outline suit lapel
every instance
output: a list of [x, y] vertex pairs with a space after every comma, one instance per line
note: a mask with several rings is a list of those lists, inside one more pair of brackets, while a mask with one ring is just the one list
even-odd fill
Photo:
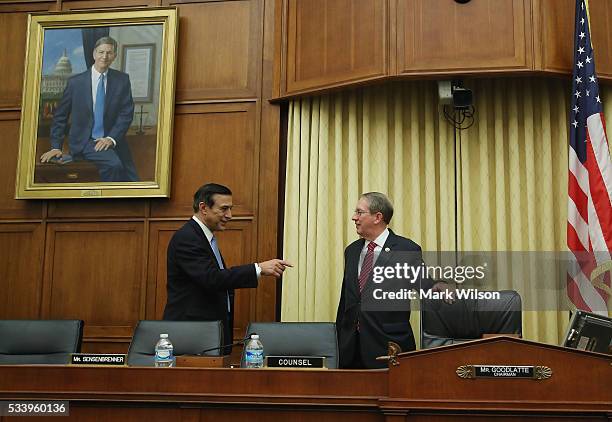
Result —
[[347, 258], [346, 269], [347, 267], [347, 279], [350, 283], [350, 288], [355, 289], [358, 293], [358, 277], [359, 257], [365, 243], [365, 239], [360, 239], [355, 245], [354, 247], [350, 249]]
[[93, 110], [93, 104], [92, 81], [92, 74], [91, 67], [85, 74], [86, 78], [85, 83], [86, 89], [86, 93], [90, 94], [85, 96], [87, 99], [87, 110], [88, 110], [92, 120], [93, 120], [94, 111]]
[[[213, 258], [214, 262], [218, 264], [215, 256], [209, 241], [208, 240], [201, 227], [192, 219], [190, 219], [189, 222], [191, 226], [201, 240], [201, 241], [204, 245], [204, 247], [209, 254]], [[223, 257], [222, 260], [223, 262]], [[225, 267], [225, 262], [224, 265]]]
[[397, 245], [397, 237], [389, 228], [389, 234], [385, 243], [382, 247], [382, 249], [378, 258], [374, 264], [374, 266], [386, 266], [391, 256], [394, 249]]
[[115, 86], [115, 80], [114, 75], [112, 71], [112, 69], [108, 69], [107, 75], [105, 99], [104, 110], [105, 117], [107, 113], [107, 112], [110, 108], [109, 104], [114, 92]]

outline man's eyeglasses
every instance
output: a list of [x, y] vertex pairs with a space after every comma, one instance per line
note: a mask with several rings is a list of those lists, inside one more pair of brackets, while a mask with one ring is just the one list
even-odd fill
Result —
[[360, 217], [365, 214], [371, 214], [369, 213], [371, 212], [367, 211], [357, 209], [355, 210], [353, 215], [358, 215]]

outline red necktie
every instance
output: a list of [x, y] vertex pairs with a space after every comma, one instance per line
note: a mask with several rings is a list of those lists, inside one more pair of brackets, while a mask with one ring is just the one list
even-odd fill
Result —
[[373, 241], [369, 243], [367, 251], [362, 266], [360, 275], [358, 280], [359, 284], [359, 292], [362, 292], [371, 272], [373, 268], [374, 254], [374, 250], [377, 245]]

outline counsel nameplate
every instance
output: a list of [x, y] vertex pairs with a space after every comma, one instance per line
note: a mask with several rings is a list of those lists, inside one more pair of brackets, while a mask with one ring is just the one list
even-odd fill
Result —
[[303, 356], [266, 356], [266, 366], [270, 368], [308, 368], [312, 369], [321, 368], [325, 368], [325, 357]]
[[122, 366], [126, 365], [126, 354], [96, 354], [80, 353], [76, 353], [71, 355], [71, 359], [70, 363], [74, 365], [91, 365], [116, 366]]

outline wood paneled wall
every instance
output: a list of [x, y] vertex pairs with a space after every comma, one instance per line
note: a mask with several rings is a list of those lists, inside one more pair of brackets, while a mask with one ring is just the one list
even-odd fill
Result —
[[[277, 76], [274, 93], [278, 99], [386, 79], [436, 77], [443, 78], [455, 75], [542, 73], [571, 74], [575, 0], [474, 0], [464, 4], [449, 0], [281, 0], [283, 5], [277, 8]], [[592, 40], [596, 52], [598, 73], [601, 79], [612, 79], [612, 32], [608, 29], [612, 16], [612, 3], [608, 0], [589, 0]]]
[[[0, 185], [0, 319], [39, 318], [77, 318], [85, 320], [84, 351], [126, 352], [135, 322], [141, 319], [161, 319], [166, 299], [166, 247], [172, 235], [192, 214], [191, 202], [194, 191], [205, 182], [214, 181], [228, 185], [234, 192], [234, 219], [219, 237], [220, 247], [228, 264], [233, 265], [271, 258], [277, 255], [279, 160], [279, 108], [267, 102], [272, 95], [275, 10], [275, 0], [63, 0], [41, 1], [18, 0], [0, 3], [0, 36], [5, 42], [4, 64], [0, 68], [0, 177], [5, 182]], [[179, 11], [179, 36], [172, 160], [171, 199], [51, 200], [13, 200], [18, 148], [27, 12], [143, 6], [176, 6]], [[276, 280], [263, 277], [257, 289], [244, 289], [237, 292], [235, 337], [242, 337], [248, 321], [275, 320]]]

